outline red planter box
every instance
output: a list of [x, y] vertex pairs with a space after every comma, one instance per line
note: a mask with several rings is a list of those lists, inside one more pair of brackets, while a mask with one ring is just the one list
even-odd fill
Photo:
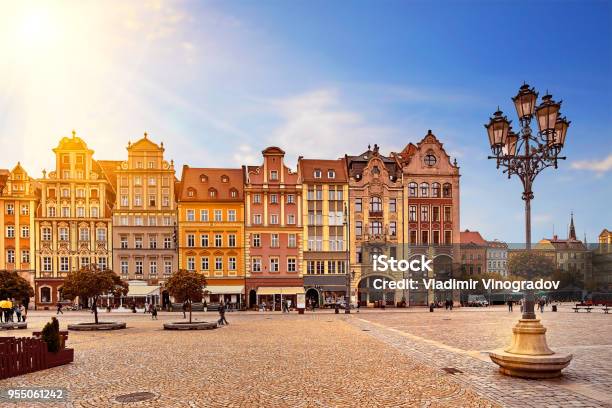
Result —
[[70, 363], [74, 361], [74, 350], [71, 348], [64, 348], [55, 353], [49, 352], [47, 351], [46, 359], [47, 363], [47, 368], [50, 368]]

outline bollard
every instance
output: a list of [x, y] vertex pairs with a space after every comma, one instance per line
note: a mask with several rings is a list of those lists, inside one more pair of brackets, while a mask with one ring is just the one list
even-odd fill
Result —
[[432, 312], [434, 312], [434, 304], [432, 303], [430, 303], [429, 311]]
[[552, 312], [557, 312], [557, 305], [552, 305]]

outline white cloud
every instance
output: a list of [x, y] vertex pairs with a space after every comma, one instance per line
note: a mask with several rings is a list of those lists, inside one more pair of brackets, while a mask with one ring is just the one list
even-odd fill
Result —
[[612, 153], [605, 158], [601, 160], [586, 160], [573, 162], [571, 165], [571, 168], [581, 170], [586, 170], [595, 172], [601, 175], [605, 172], [612, 170]]

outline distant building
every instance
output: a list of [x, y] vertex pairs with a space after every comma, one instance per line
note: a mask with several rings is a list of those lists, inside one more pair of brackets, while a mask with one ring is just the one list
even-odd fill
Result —
[[508, 270], [507, 265], [508, 259], [508, 245], [504, 242], [495, 240], [493, 241], [488, 241], [487, 244], [486, 254], [487, 266], [487, 272], [492, 273], [497, 273], [504, 277], [508, 277]]
[[488, 243], [481, 235], [478, 231], [467, 230], [460, 232], [461, 265], [465, 273], [470, 275], [483, 273], [487, 271], [487, 255]]

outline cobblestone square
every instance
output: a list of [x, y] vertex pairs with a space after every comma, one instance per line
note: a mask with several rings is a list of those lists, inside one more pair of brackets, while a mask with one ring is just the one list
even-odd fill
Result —
[[[161, 313], [157, 322], [142, 314], [101, 313], [101, 320], [127, 321], [128, 329], [114, 332], [71, 332], [68, 345], [76, 350], [73, 364], [0, 381], [0, 390], [12, 387], [66, 387], [71, 395], [67, 404], [30, 403], [26, 406], [110, 407], [115, 406], [187, 407], [243, 407], [264, 406], [293, 407], [374, 406], [441, 407], [545, 406], [610, 406], [612, 352], [610, 316], [602, 313], [576, 315], [567, 307], [556, 313], [544, 313], [543, 322], [549, 330], [548, 340], [551, 348], [575, 354], [574, 359], [562, 379], [551, 381], [529, 381], [501, 376], [485, 354], [487, 350], [506, 345], [519, 312], [509, 313], [502, 308], [440, 310], [430, 313], [423, 309], [397, 310], [365, 310], [349, 315], [320, 312], [303, 315], [247, 312], [228, 313], [229, 326], [202, 332], [171, 332], [160, 329], [164, 321], [181, 320], [181, 313]], [[23, 336], [41, 328], [53, 312], [30, 312], [28, 330], [0, 332], [1, 336]], [[88, 312], [67, 312], [60, 317], [62, 330], [69, 323], [88, 321], [93, 318]], [[122, 395], [148, 391], [150, 399], [140, 402], [119, 402]], [[215, 320], [216, 313], [194, 313], [197, 320]], [[0, 402], [0, 406], [13, 407], [12, 403]]]

